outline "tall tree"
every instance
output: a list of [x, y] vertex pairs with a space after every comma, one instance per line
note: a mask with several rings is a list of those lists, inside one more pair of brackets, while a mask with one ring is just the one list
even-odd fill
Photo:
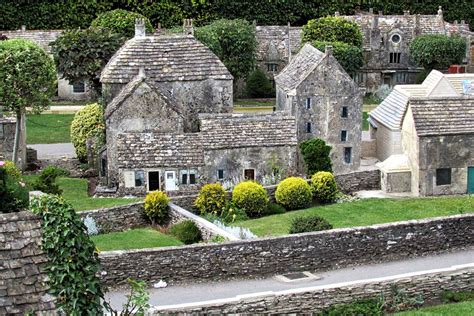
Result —
[[55, 91], [56, 74], [53, 61], [42, 48], [30, 41], [21, 39], [13, 39], [0, 42], [0, 104], [6, 111], [10, 111], [16, 113], [16, 128], [13, 157], [13, 161], [18, 164], [18, 154], [23, 115], [25, 114], [27, 106], [31, 108], [33, 112], [40, 112], [48, 106]]

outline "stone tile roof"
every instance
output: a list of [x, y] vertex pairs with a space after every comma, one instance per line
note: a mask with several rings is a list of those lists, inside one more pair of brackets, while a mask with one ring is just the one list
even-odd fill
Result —
[[410, 106], [412, 110], [415, 126], [418, 136], [432, 136], [441, 135], [464, 134], [474, 134], [474, 96], [468, 96], [464, 97], [458, 97], [427, 99], [414, 99], [410, 101]]
[[310, 74], [311, 74], [321, 61], [324, 58], [325, 54], [315, 48], [310, 44], [306, 43], [300, 51], [283, 70], [282, 70], [280, 74], [275, 77], [275, 82], [279, 87], [288, 92], [298, 87], [301, 82]]
[[[288, 26], [256, 26], [255, 35], [257, 41], [256, 58], [258, 60], [274, 60], [288, 58]], [[290, 48], [292, 53], [296, 53], [300, 49], [302, 29], [301, 27], [290, 27], [289, 31], [290, 39]], [[278, 56], [275, 56], [275, 49]]]
[[199, 166], [204, 165], [204, 157], [199, 133], [181, 134], [143, 133], [124, 133], [118, 135], [117, 144], [118, 168], [125, 168], [170, 167]]
[[0, 30], [0, 34], [6, 35], [10, 39], [27, 39], [33, 41], [41, 47], [49, 54], [51, 53], [51, 48], [49, 44], [57, 39], [57, 37], [64, 31], [60, 30], [29, 30], [21, 31], [23, 30], [5, 31]]
[[201, 114], [199, 117], [201, 121], [201, 128], [202, 142], [204, 149], [217, 149], [232, 148], [255, 147], [292, 146], [296, 146], [297, 142], [296, 133], [296, 122], [294, 117], [273, 113], [274, 114], [256, 115], [234, 114]]
[[149, 77], [158, 82], [181, 81], [188, 81], [212, 79], [232, 80], [233, 77], [224, 65], [215, 54], [191, 35], [164, 35], [162, 36], [150, 36], [134, 38], [127, 41], [111, 59], [102, 71], [101, 78], [101, 83], [128, 83], [137, 74], [140, 67], [144, 67], [146, 72]]
[[406, 111], [409, 97], [404, 93], [395, 87], [393, 91], [388, 95], [382, 103], [369, 113], [369, 120], [375, 119], [383, 125], [390, 129], [395, 130], [400, 129], [402, 122], [403, 117]]

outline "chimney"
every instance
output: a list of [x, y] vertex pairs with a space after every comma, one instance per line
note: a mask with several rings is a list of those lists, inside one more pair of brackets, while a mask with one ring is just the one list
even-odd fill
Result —
[[146, 36], [146, 32], [145, 23], [144, 19], [136, 19], [135, 22], [135, 38], [142, 38]]
[[24, 32], [26, 31], [26, 25], [21, 25], [21, 31]]
[[369, 8], [369, 14], [371, 14], [371, 16], [374, 12], [373, 8]]
[[340, 12], [338, 11], [335, 12], [335, 17], [339, 17], [340, 16]]
[[378, 11], [378, 15], [381, 16], [383, 15], [383, 11]]
[[438, 17], [442, 19], [443, 21], [443, 13], [442, 6], [439, 6], [439, 8], [437, 12]]
[[378, 28], [379, 20], [379, 16], [374, 15], [372, 19], [371, 27], [372, 29], [376, 29]]
[[146, 78], [145, 70], [144, 66], [140, 66], [139, 69], [138, 77], [139, 76], [141, 78]]
[[329, 45], [325, 46], [325, 54], [329, 56], [332, 56], [333, 54], [333, 46]]
[[410, 11], [408, 10], [404, 10], [403, 13], [404, 11], [404, 16], [409, 16], [410, 15]]
[[183, 22], [183, 33], [186, 35], [194, 35], [193, 20], [191, 19], [184, 19]]

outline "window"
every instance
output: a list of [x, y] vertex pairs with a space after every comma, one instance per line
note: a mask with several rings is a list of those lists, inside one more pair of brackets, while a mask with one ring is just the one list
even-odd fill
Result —
[[306, 101], [306, 109], [311, 109], [312, 101], [312, 99], [311, 98], [307, 98]]
[[451, 183], [451, 168], [439, 168], [441, 169], [436, 169], [436, 184], [437, 186], [444, 185], [450, 185]]
[[401, 59], [401, 53], [397, 53], [391, 52], [389, 55], [389, 61], [390, 63], [394, 63], [396, 64], [400, 63]]
[[344, 162], [348, 164], [352, 163], [352, 147], [345, 147], [344, 150]]
[[191, 169], [189, 176], [189, 184], [191, 185], [196, 184], [196, 171], [192, 170]]
[[181, 173], [181, 184], [182, 184], [186, 185], [188, 182], [188, 175], [186, 170], [185, 173]]
[[219, 180], [223, 180], [224, 178], [224, 170], [222, 169], [218, 169], [217, 174], [217, 179]]
[[390, 39], [392, 43], [396, 44], [400, 43], [401, 39], [401, 36], [398, 34], [393, 34]]
[[180, 170], [180, 183], [183, 185], [188, 185], [196, 184], [197, 174], [196, 170], [194, 170], [182, 169], [184, 170]]
[[395, 75], [396, 82], [399, 83], [407, 83], [408, 79], [408, 73], [404, 72], [397, 72]]
[[343, 106], [341, 109], [341, 117], [343, 118], [347, 118], [348, 116], [348, 108], [347, 106]]
[[307, 122], [306, 125], [306, 133], [311, 133], [312, 131], [312, 126], [311, 122]]
[[244, 172], [244, 176], [245, 180], [255, 180], [255, 170], [253, 169], [245, 169]]
[[342, 142], [346, 142], [347, 140], [347, 132], [346, 130], [342, 130], [341, 133], [341, 140]]
[[73, 93], [85, 93], [85, 83], [82, 81], [80, 82], [73, 83]]
[[274, 63], [271, 63], [267, 64], [267, 71], [272, 72], [277, 72], [278, 66], [278, 65]]
[[140, 187], [144, 185], [144, 171], [135, 171], [135, 185], [136, 187]]

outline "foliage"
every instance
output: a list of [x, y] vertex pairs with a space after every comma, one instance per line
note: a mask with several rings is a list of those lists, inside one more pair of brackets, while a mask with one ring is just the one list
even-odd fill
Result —
[[6, 172], [9, 177], [15, 180], [20, 180], [21, 176], [21, 172], [19, 168], [11, 161], [5, 161], [4, 160], [3, 165], [0, 165]]
[[238, 19], [232, 20], [221, 19], [203, 27], [195, 29], [195, 37], [199, 40], [217, 55], [234, 77], [235, 80], [242, 78], [246, 78], [249, 73], [254, 69], [255, 61], [255, 52], [257, 44], [255, 36], [255, 29], [253, 25], [247, 21]]
[[56, 182], [56, 178], [62, 176], [67, 176], [69, 173], [65, 170], [53, 166], [49, 166], [42, 170], [38, 178], [35, 179], [31, 184], [34, 190], [37, 190], [49, 194], [61, 195], [62, 191]]
[[256, 68], [248, 77], [246, 83], [246, 93], [248, 97], [254, 98], [258, 98], [273, 97], [275, 92], [270, 81], [265, 74], [260, 68]]
[[314, 47], [323, 52], [325, 51], [326, 46], [333, 46], [333, 55], [345, 71], [349, 74], [353, 74], [357, 72], [364, 64], [364, 59], [361, 48], [341, 42], [314, 41], [310, 42]]
[[410, 309], [417, 308], [423, 305], [424, 303], [423, 295], [420, 293], [408, 293], [404, 290], [400, 288], [395, 284], [390, 284], [390, 299], [386, 299], [382, 294], [382, 299], [386, 302], [384, 308], [388, 311], [393, 312]]
[[312, 199], [312, 194], [310, 186], [305, 179], [297, 177], [289, 177], [281, 182], [277, 187], [275, 195], [276, 202], [280, 204], [288, 210], [300, 209], [306, 207], [311, 203]]
[[121, 47], [124, 42], [125, 38], [111, 30], [107, 29], [94, 27], [85, 29], [74, 29], [63, 32], [55, 41], [51, 43], [52, 52], [57, 69], [64, 79], [72, 83], [84, 81], [89, 83], [97, 95], [100, 95], [101, 85], [99, 81], [99, 77], [102, 69], [117, 50]]
[[299, 233], [319, 231], [332, 229], [334, 227], [325, 219], [317, 215], [313, 215], [309, 216], [300, 216], [293, 218], [290, 229], [289, 234], [295, 234]]
[[218, 218], [224, 222], [225, 223], [232, 223], [236, 221], [247, 220], [248, 218], [247, 213], [242, 208], [238, 207], [233, 203], [232, 202], [228, 202], [222, 210]]
[[261, 215], [266, 209], [268, 205], [269, 199], [266, 191], [262, 185], [256, 182], [252, 181], [243, 181], [236, 185], [232, 192], [232, 201], [237, 207], [242, 209], [250, 217], [257, 217]]
[[384, 315], [383, 310], [383, 306], [384, 302], [379, 299], [367, 299], [365, 300], [357, 300], [353, 302], [348, 304], [332, 306], [321, 313], [322, 316], [353, 316], [355, 315], [380, 316]]
[[375, 93], [375, 97], [382, 101], [391, 93], [392, 89], [388, 84], [381, 84], [377, 89]]
[[422, 35], [415, 38], [410, 45], [410, 55], [417, 64], [428, 70], [435, 69], [442, 70], [447, 69], [451, 64], [461, 64], [465, 56], [466, 48], [466, 40], [458, 36], [453, 36], [429, 34], [430, 35]]
[[98, 275], [100, 264], [99, 258], [94, 244], [89, 238], [85, 227], [78, 214], [63, 198], [53, 195], [45, 195], [33, 200], [31, 204], [31, 210], [42, 217], [42, 239], [41, 246], [48, 258], [46, 265], [46, 270], [48, 274], [48, 281], [49, 293], [57, 298], [55, 304], [59, 312], [69, 315], [97, 315], [102, 314], [101, 298], [105, 297], [100, 287]]
[[163, 192], [158, 190], [154, 191], [148, 193], [145, 199], [144, 206], [145, 213], [150, 220], [151, 220], [153, 224], [163, 224], [167, 218], [169, 214], [169, 210], [168, 205], [170, 201], [169, 197]]
[[185, 244], [191, 244], [196, 243], [202, 240], [202, 236], [200, 230], [192, 220], [186, 220], [171, 226], [169, 231], [171, 235], [175, 236], [177, 238]]
[[153, 28], [148, 18], [147, 18], [141, 14], [121, 9], [117, 9], [100, 14], [96, 19], [94, 19], [91, 24], [91, 27], [108, 29], [113, 32], [119, 34], [124, 37], [129, 38], [133, 38], [135, 31], [135, 20], [140, 19], [144, 20], [147, 33], [149, 34], [154, 32]]
[[28, 207], [29, 198], [28, 191], [26, 188], [24, 183], [22, 182], [17, 174], [15, 169], [11, 167], [11, 163], [0, 161], [0, 213], [10, 213], [19, 211], [24, 208]]
[[312, 181], [311, 186], [313, 190], [313, 194], [318, 201], [325, 203], [332, 202], [336, 199], [338, 191], [337, 185], [334, 177], [332, 173], [323, 171], [321, 171], [314, 174], [311, 179]]
[[301, 142], [299, 146], [305, 163], [306, 164], [307, 174], [309, 176], [319, 171], [323, 171], [332, 172], [332, 165], [330, 157], [330, 152], [332, 147], [326, 144], [324, 140], [317, 138], [312, 139]]
[[266, 210], [264, 211], [262, 215], [265, 216], [277, 214], [282, 214], [286, 212], [286, 209], [282, 206], [278, 204], [273, 203], [269, 203]]
[[146, 288], [146, 283], [143, 281], [137, 281], [130, 278], [126, 280], [130, 286], [130, 294], [126, 295], [127, 299], [126, 303], [123, 305], [122, 312], [119, 314], [125, 316], [131, 315], [144, 316], [150, 306], [149, 302], [150, 296]]
[[98, 235], [99, 231], [98, 229], [95, 221], [94, 218], [87, 215], [86, 218], [84, 218], [83, 222], [86, 227], [88, 236], [93, 236]]
[[99, 138], [104, 136], [105, 126], [103, 119], [102, 107], [99, 104], [95, 103], [87, 105], [76, 113], [71, 124], [71, 140], [75, 148], [76, 154], [78, 158], [81, 162], [87, 162], [87, 152], [86, 141], [90, 138]]
[[207, 213], [217, 215], [222, 211], [222, 209], [226, 204], [226, 200], [227, 196], [225, 191], [220, 183], [205, 184], [200, 190], [197, 198], [194, 203], [194, 206], [199, 210], [202, 215]]
[[444, 303], [454, 303], [466, 301], [474, 301], [474, 291], [451, 291], [447, 290], [442, 293], [441, 298]]
[[0, 33], [0, 41], [8, 40], [9, 38], [5, 35]]
[[311, 20], [302, 28], [302, 41], [305, 42], [321, 41], [326, 42], [337, 42], [344, 43], [357, 48], [362, 48], [363, 38], [362, 33], [357, 23], [341, 17], [333, 17], [329, 16]]

